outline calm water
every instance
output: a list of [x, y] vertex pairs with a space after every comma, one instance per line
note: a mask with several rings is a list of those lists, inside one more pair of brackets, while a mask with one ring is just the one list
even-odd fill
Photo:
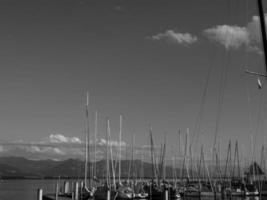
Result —
[[0, 183], [0, 200], [37, 200], [37, 189], [41, 187], [44, 191], [44, 193], [51, 193], [55, 191], [56, 184], [56, 180], [2, 180]]
[[[38, 188], [42, 188], [45, 194], [46, 193], [53, 193], [55, 190], [56, 184], [56, 180], [4, 180], [0, 182], [0, 200], [37, 200], [37, 190]], [[259, 200], [259, 198], [258, 197], [254, 198], [250, 197], [249, 199], [248, 197], [244, 199], [238, 198], [234, 198], [231, 200]], [[214, 200], [211, 198], [207, 198], [209, 199], [203, 199], [206, 200]], [[264, 197], [263, 200], [267, 200], [267, 197]], [[196, 199], [186, 199], [189, 200], [198, 200]]]

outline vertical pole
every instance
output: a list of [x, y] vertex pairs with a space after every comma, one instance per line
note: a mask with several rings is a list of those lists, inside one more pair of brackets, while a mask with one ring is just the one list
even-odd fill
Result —
[[79, 200], [79, 183], [77, 182], [75, 182], [75, 200]]
[[87, 141], [88, 149], [87, 147], [88, 152], [87, 154], [88, 158], [87, 163], [88, 161], [88, 172], [89, 186], [91, 189], [92, 183], [91, 174], [92, 176], [91, 170], [92, 170], [90, 162], [90, 143], [89, 145], [90, 141], [90, 128], [89, 113], [89, 94], [87, 91], [87, 95], [86, 110], [86, 127], [87, 133], [86, 131], [87, 137]]
[[110, 188], [108, 188], [107, 193], [107, 200], [110, 200], [111, 199], [111, 195]]
[[97, 144], [96, 145], [97, 141], [98, 125], [98, 112], [96, 109], [95, 118], [95, 139], [94, 137], [95, 142], [93, 143], [95, 143], [94, 148], [94, 172], [93, 176], [97, 177], [95, 176], [97, 176], [96, 173], [96, 146]]
[[[178, 133], [178, 141], [179, 139], [178, 144], [178, 156], [177, 163], [180, 167], [181, 163], [181, 131], [179, 128]], [[180, 179], [179, 180], [181, 184], [181, 172], [182, 170], [179, 166], [178, 170], [180, 171], [177, 171], [177, 179], [178, 177], [178, 173], [180, 177], [179, 176]]]
[[39, 188], [38, 187], [37, 194], [37, 200], [42, 200], [43, 198], [43, 190]]
[[58, 200], [59, 187], [59, 183], [57, 181], [56, 186], [56, 192], [55, 196], [56, 194], [55, 199]]
[[110, 176], [109, 171], [109, 153], [108, 149], [109, 141], [108, 137], [109, 125], [109, 120], [107, 117], [107, 121], [106, 134], [106, 182], [108, 187], [110, 187], [110, 185], [109, 181], [110, 177], [108, 176]]
[[189, 140], [189, 128], [187, 128], [186, 139], [186, 144], [185, 153], [186, 163], [186, 167], [187, 177], [189, 181], [190, 179], [189, 171], [189, 167], [188, 164], [189, 166], [188, 159], [188, 154], [189, 146], [188, 148]]
[[150, 186], [149, 189], [150, 189], [149, 192], [149, 199], [152, 200], [152, 191], [153, 179], [152, 180], [152, 181], [150, 185], [148, 186]]
[[64, 184], [64, 194], [68, 194], [70, 191], [70, 185], [68, 181], [65, 181]]
[[87, 183], [88, 169], [88, 140], [87, 131], [85, 131], [85, 146], [86, 144], [85, 151], [85, 169], [84, 184], [85, 188], [87, 188]]
[[122, 134], [122, 115], [120, 115], [120, 122], [119, 137], [119, 178], [118, 176], [119, 180], [119, 185], [121, 182], [121, 148]]
[[[113, 159], [113, 155], [112, 146], [110, 142], [108, 143], [110, 143], [109, 147], [110, 145], [110, 153], [111, 163], [112, 173], [113, 183], [113, 187], [116, 188], [115, 172], [114, 162]], [[111, 137], [110, 124], [108, 120], [108, 130], [109, 142], [110, 140], [111, 142]]]
[[263, 46], [265, 62], [265, 67], [267, 72], [267, 46], [266, 31], [264, 13], [263, 9], [262, 0], [258, 0], [258, 7], [259, 15], [260, 19], [261, 31]]
[[168, 190], [169, 189], [165, 188], [165, 193], [164, 198], [165, 196], [164, 200], [168, 200], [169, 196], [168, 194]]

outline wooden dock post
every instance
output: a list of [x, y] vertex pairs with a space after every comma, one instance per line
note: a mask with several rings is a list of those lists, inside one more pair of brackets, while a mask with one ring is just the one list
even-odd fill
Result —
[[75, 200], [79, 200], [79, 182], [75, 182]]
[[64, 194], [66, 194], [70, 193], [70, 186], [69, 181], [65, 181], [64, 184]]
[[43, 190], [39, 188], [38, 187], [37, 194], [37, 200], [43, 200]]
[[164, 195], [164, 200], [169, 200], [169, 195], [168, 190], [169, 189], [165, 188]]
[[57, 181], [56, 186], [55, 199], [58, 200], [59, 188], [59, 183]]
[[111, 195], [110, 188], [108, 188], [107, 193], [107, 200], [110, 200], [111, 199]]

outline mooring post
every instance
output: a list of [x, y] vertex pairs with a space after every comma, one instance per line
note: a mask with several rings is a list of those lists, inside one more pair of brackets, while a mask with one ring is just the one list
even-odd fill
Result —
[[169, 198], [168, 192], [168, 188], [165, 187], [165, 189], [164, 194], [165, 192], [164, 198], [165, 196], [164, 200], [168, 200]]
[[66, 194], [70, 193], [70, 186], [69, 181], [65, 181], [64, 184], [64, 194]]
[[59, 187], [59, 183], [57, 181], [56, 186], [55, 199], [58, 200]]
[[111, 195], [110, 188], [108, 188], [107, 193], [107, 200], [110, 200], [111, 199]]
[[153, 183], [149, 184], [149, 199], [152, 200], [152, 184]]
[[43, 198], [43, 190], [39, 188], [38, 187], [37, 194], [37, 200], [42, 200]]
[[75, 182], [75, 200], [79, 200], [79, 182]]

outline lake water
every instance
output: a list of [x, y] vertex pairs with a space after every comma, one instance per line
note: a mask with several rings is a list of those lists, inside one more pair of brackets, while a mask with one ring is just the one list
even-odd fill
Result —
[[0, 185], [0, 200], [37, 200], [37, 192], [38, 188], [42, 188], [45, 194], [46, 193], [52, 193], [55, 191], [56, 185], [56, 180], [1, 180]]
[[[37, 192], [38, 188], [42, 188], [45, 194], [46, 193], [55, 193], [56, 183], [57, 180], [1, 180], [0, 185], [0, 200], [37, 200]], [[232, 198], [232, 200], [259, 200], [259, 197], [246, 197], [245, 199], [237, 198]], [[206, 200], [213, 200], [213, 198], [209, 198], [207, 199], [203, 199]], [[267, 200], [267, 197], [264, 197], [263, 200]], [[199, 199], [195, 199], [193, 200], [197, 200]]]

